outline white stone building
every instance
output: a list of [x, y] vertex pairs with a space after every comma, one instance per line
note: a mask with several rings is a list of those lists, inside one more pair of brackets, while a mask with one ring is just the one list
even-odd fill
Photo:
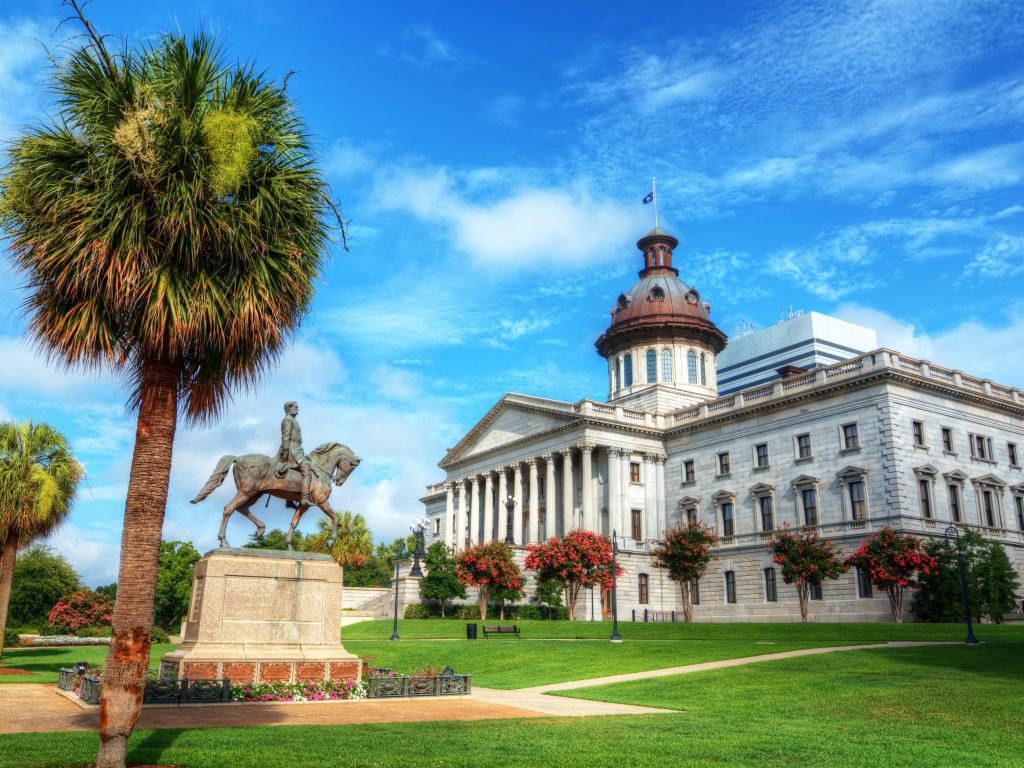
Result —
[[[795, 588], [784, 583], [767, 550], [773, 530], [810, 524], [850, 553], [869, 532], [887, 525], [920, 535], [941, 536], [947, 524], [973, 529], [1003, 544], [1019, 573], [1024, 570], [1024, 392], [882, 348], [803, 373], [788, 369], [784, 378], [718, 397], [716, 358], [727, 343], [697, 291], [680, 281], [671, 260], [676, 238], [656, 229], [638, 242], [645, 259], [639, 282], [618, 298], [609, 328], [595, 344], [608, 363], [609, 401], [564, 402], [516, 394], [505, 395], [439, 463], [447, 476], [422, 499], [431, 522], [429, 541], [442, 540], [454, 549], [511, 534], [520, 560], [528, 544], [581, 527], [618, 537], [625, 575], [619, 579], [618, 600], [620, 620], [649, 611], [681, 610], [679, 592], [646, 553], [668, 528], [693, 518], [713, 527], [721, 538], [710, 568], [698, 586], [697, 618], [719, 620], [798, 620]], [[888, 602], [853, 570], [838, 580], [825, 583], [810, 605], [817, 620], [888, 620]], [[609, 597], [584, 595], [578, 612], [585, 617], [608, 615]], [[510, 521], [504, 499], [514, 498]]]

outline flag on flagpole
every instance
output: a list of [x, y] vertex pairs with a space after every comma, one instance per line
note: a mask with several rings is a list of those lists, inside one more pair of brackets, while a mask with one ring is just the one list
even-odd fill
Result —
[[655, 201], [655, 191], [652, 189], [642, 200], [643, 204], [649, 204]]

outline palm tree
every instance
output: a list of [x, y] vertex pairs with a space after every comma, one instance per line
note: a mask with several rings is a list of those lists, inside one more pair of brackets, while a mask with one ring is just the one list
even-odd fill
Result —
[[128, 377], [137, 428], [125, 508], [112, 642], [106, 663], [100, 713], [99, 768], [123, 766], [127, 741], [141, 711], [142, 688], [149, 657], [157, 565], [177, 421], [202, 422], [219, 416], [233, 388], [254, 385], [278, 356], [307, 309], [330, 242], [332, 220], [345, 230], [315, 159], [306, 130], [286, 92], [286, 83], [275, 83], [249, 65], [230, 65], [211, 36], [170, 34], [140, 47], [109, 48], [81, 11], [78, 0], [68, 2], [85, 28], [85, 39], [56, 64], [52, 85], [60, 113], [50, 124], [31, 128], [11, 144], [2, 178], [0, 211], [14, 261], [30, 287], [26, 305], [31, 331], [51, 357], [64, 365], [110, 366]]
[[338, 534], [332, 546], [328, 546], [332, 528], [327, 520], [321, 518], [318, 532], [306, 540], [304, 548], [308, 551], [330, 553], [343, 568], [361, 566], [368, 562], [373, 552], [372, 536], [362, 515], [346, 510], [338, 513]]
[[48, 535], [66, 519], [74, 501], [82, 468], [71, 454], [64, 436], [46, 423], [29, 422], [0, 422], [0, 638], [4, 634], [18, 547], [27, 545], [34, 539]]

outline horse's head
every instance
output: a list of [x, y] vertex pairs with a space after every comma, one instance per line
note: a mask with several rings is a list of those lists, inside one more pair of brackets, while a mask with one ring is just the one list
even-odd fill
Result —
[[335, 466], [334, 479], [336, 486], [341, 486], [354, 469], [360, 464], [361, 459], [345, 446], [341, 446], [342, 450], [340, 451]]
[[310, 454], [323, 469], [330, 472], [337, 486], [341, 485], [352, 471], [360, 464], [361, 459], [357, 456], [346, 446], [340, 443], [335, 442], [322, 444]]

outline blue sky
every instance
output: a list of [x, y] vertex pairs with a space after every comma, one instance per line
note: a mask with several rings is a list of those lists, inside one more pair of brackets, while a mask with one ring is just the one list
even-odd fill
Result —
[[[581, 3], [509, 4], [411, 3], [119, 2], [96, 0], [87, 10], [101, 30], [139, 40], [163, 30], [205, 27], [220, 33], [229, 51], [279, 76], [296, 71], [288, 86], [317, 138], [326, 173], [351, 222], [351, 253], [335, 252], [304, 328], [282, 364], [257, 393], [241, 393], [221, 424], [178, 434], [165, 534], [213, 547], [224, 488], [199, 508], [187, 503], [222, 454], [275, 450], [283, 400], [298, 399], [307, 446], [334, 438], [350, 444], [365, 461], [336, 496], [336, 506], [364, 513], [380, 539], [398, 536], [418, 513], [424, 484], [441, 478], [436, 462], [503, 392], [515, 391], [571, 400], [605, 395], [605, 367], [593, 348], [617, 293], [631, 284], [640, 261], [633, 242], [652, 225], [650, 206], [639, 204], [656, 174], [663, 225], [682, 241], [674, 263], [713, 303], [713, 319], [731, 335], [742, 321], [771, 325], [785, 306], [832, 313], [875, 327], [883, 345], [1024, 387], [1024, 44], [1024, 6], [1016, 2], [736, 3]], [[52, 541], [93, 584], [113, 580], [134, 427], [116, 377], [71, 374], [45, 367], [25, 341], [16, 280], [5, 263], [0, 268], [0, 417], [46, 419], [66, 431], [87, 467], [88, 481], [71, 521]], [[57, 3], [7, 1], [0, 12], [0, 138], [46, 112], [45, 51], [69, 33]], [[272, 526], [286, 523], [282, 508], [259, 509]], [[235, 521], [228, 536], [241, 544], [252, 524]]]

